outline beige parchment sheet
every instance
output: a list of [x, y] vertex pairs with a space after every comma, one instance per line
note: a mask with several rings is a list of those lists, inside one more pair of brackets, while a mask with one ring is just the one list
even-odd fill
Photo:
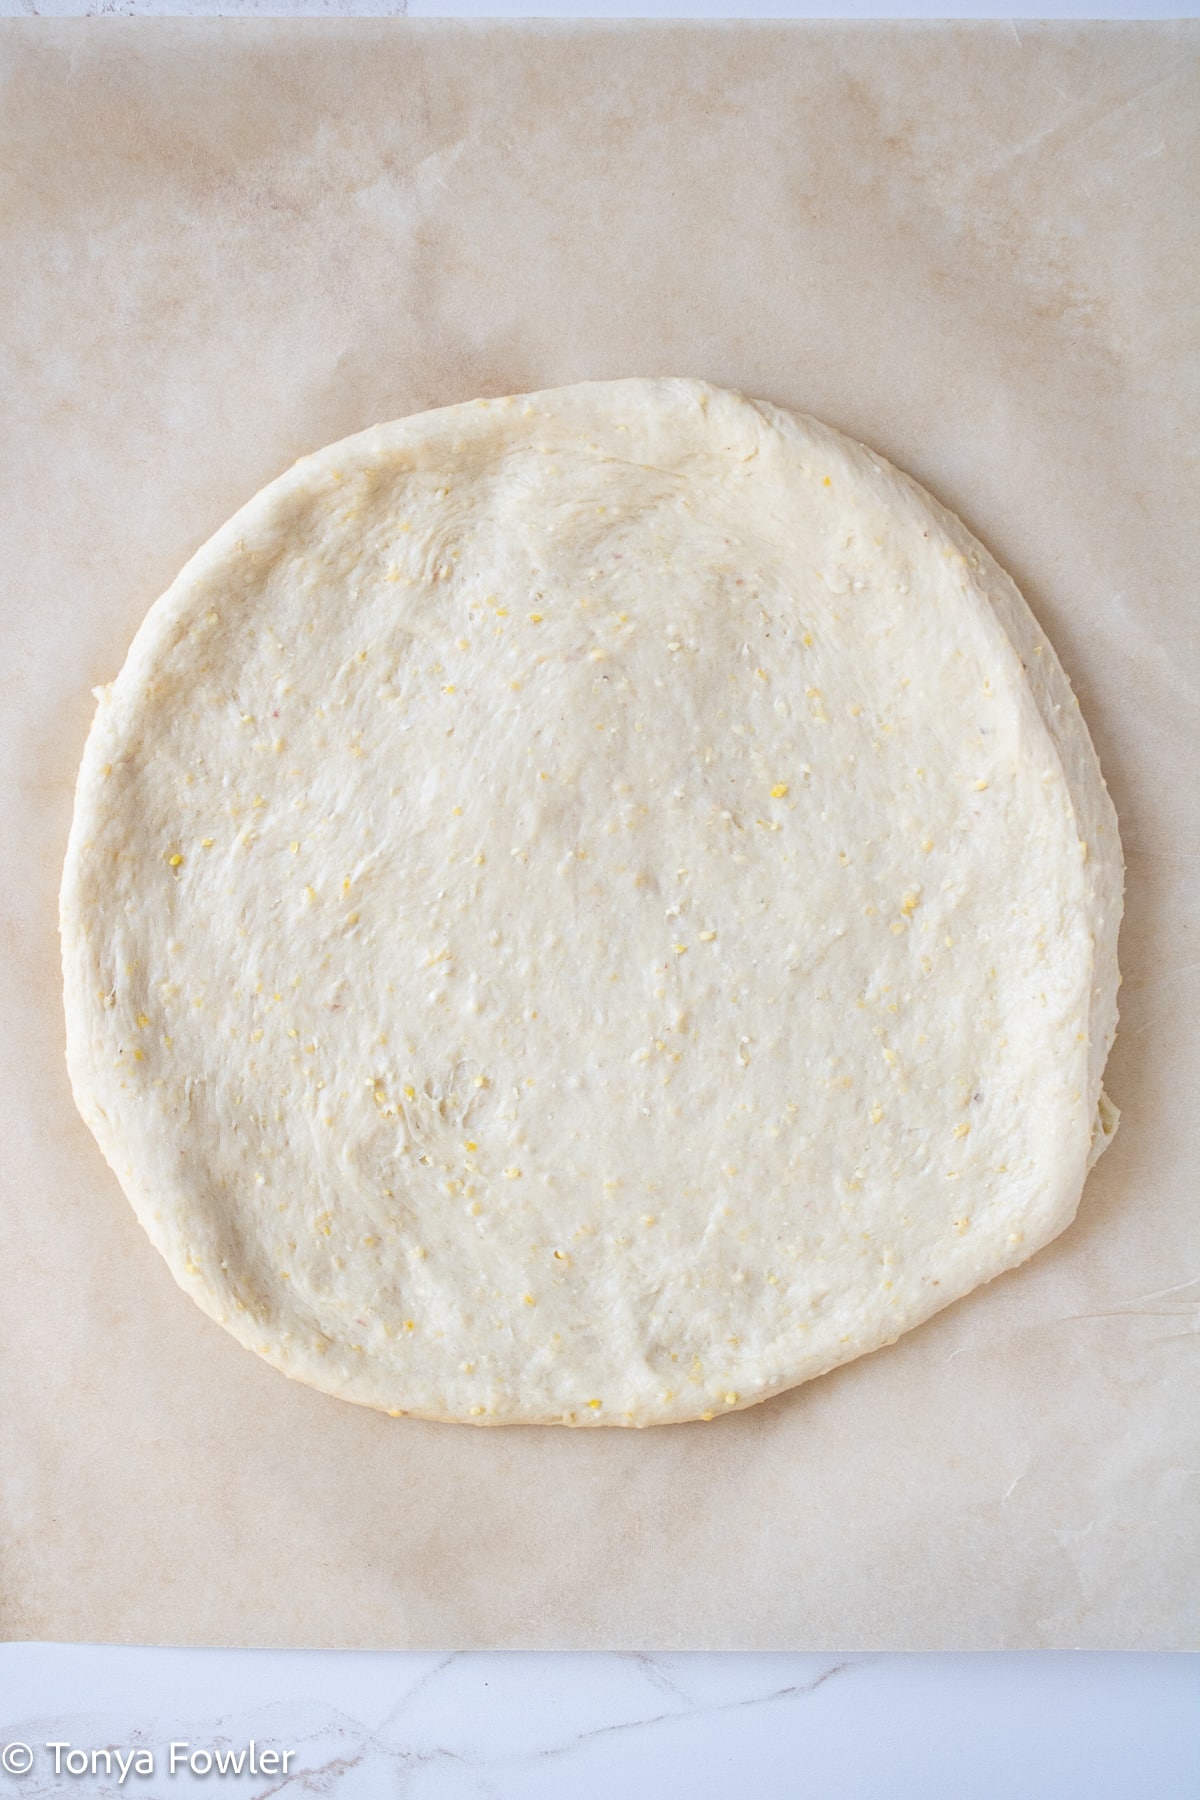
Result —
[[[1200, 33], [1195, 26], [538, 26], [106, 20], [9, 23], [0, 32], [0, 918], [0, 1635], [54, 1639], [250, 1645], [868, 1648], [1195, 1647], [1200, 1639], [1197, 1117], [1200, 880], [1197, 427], [1200, 423]], [[74, 1111], [64, 1069], [55, 896], [93, 685], [114, 675], [143, 612], [205, 536], [296, 456], [369, 423], [462, 398], [635, 373], [693, 374], [816, 413], [895, 458], [958, 512], [1014, 574], [1063, 657], [1096, 740], [1129, 853], [1122, 1023], [1107, 1082], [1125, 1117], [1069, 1233], [1031, 1262], [885, 1350], [763, 1407], [705, 1425], [632, 1433], [447, 1427], [379, 1416], [304, 1390], [240, 1349], [175, 1288]]]

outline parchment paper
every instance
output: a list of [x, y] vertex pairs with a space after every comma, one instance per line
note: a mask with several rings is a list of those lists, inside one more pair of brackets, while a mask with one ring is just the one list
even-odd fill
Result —
[[[6, 23], [0, 35], [0, 330], [2, 830], [0, 1456], [0, 1629], [14, 1637], [264, 1645], [755, 1647], [1195, 1646], [1197, 1642], [1197, 940], [1197, 508], [1200, 36], [1194, 26], [529, 27], [392, 23], [140, 22]], [[64, 1070], [55, 897], [92, 685], [114, 676], [143, 612], [201, 540], [295, 456], [372, 422], [460, 398], [640, 372], [693, 374], [815, 412], [899, 461], [963, 516], [1017, 578], [1072, 675], [1119, 811], [1129, 863], [1122, 1025], [1108, 1080], [1125, 1118], [1070, 1231], [1046, 1252], [884, 1351], [758, 1409], [704, 1425], [629, 1433], [467, 1429], [388, 1419], [304, 1390], [240, 1349], [175, 1288], [74, 1111]]]

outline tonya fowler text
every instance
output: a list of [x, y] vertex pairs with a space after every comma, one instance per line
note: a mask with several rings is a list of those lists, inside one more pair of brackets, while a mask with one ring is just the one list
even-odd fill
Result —
[[[186, 1771], [194, 1776], [287, 1775], [296, 1751], [264, 1748], [252, 1739], [244, 1746], [194, 1747], [187, 1741], [171, 1741], [164, 1751], [144, 1746], [91, 1748], [77, 1747], [66, 1741], [47, 1741], [42, 1747], [56, 1777], [113, 1776], [121, 1786], [129, 1776], [144, 1777], [160, 1773], [173, 1777]], [[26, 1774], [38, 1759], [33, 1746], [22, 1743], [5, 1744], [0, 1764], [8, 1774]]]

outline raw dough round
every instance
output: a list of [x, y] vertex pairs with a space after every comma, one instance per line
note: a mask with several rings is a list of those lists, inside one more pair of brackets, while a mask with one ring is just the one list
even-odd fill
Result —
[[758, 1401], [883, 1344], [1046, 1244], [1073, 1218], [1087, 1168], [1116, 1121], [1100, 1083], [1115, 1024], [1122, 867], [1115, 815], [1062, 668], [1010, 581], [959, 522], [882, 459], [819, 423], [694, 382], [628, 380], [453, 407], [371, 429], [299, 462], [215, 534], [151, 611], [96, 715], [82, 765], [61, 901], [70, 1072], [80, 1109], [173, 1275], [209, 1314], [284, 1372], [359, 1403], [451, 1421], [640, 1425], [710, 1416]]

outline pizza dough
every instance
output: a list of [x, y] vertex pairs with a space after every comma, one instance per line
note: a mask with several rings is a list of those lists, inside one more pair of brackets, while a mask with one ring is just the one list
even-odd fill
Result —
[[299, 462], [216, 533], [149, 613], [117, 681], [101, 692], [81, 771], [60, 904], [70, 1071], [79, 1108], [176, 1279], [209, 1314], [288, 1375], [387, 1411], [460, 1421], [638, 1425], [711, 1416], [758, 1401], [881, 1345], [1040, 1248], [1074, 1217], [1086, 1171], [1116, 1122], [1100, 1083], [1115, 1024], [1122, 867], [1114, 813], [1063, 670], [1011, 583], [964, 527], [884, 460], [818, 423], [695, 382], [629, 380], [454, 407], [372, 429]]

